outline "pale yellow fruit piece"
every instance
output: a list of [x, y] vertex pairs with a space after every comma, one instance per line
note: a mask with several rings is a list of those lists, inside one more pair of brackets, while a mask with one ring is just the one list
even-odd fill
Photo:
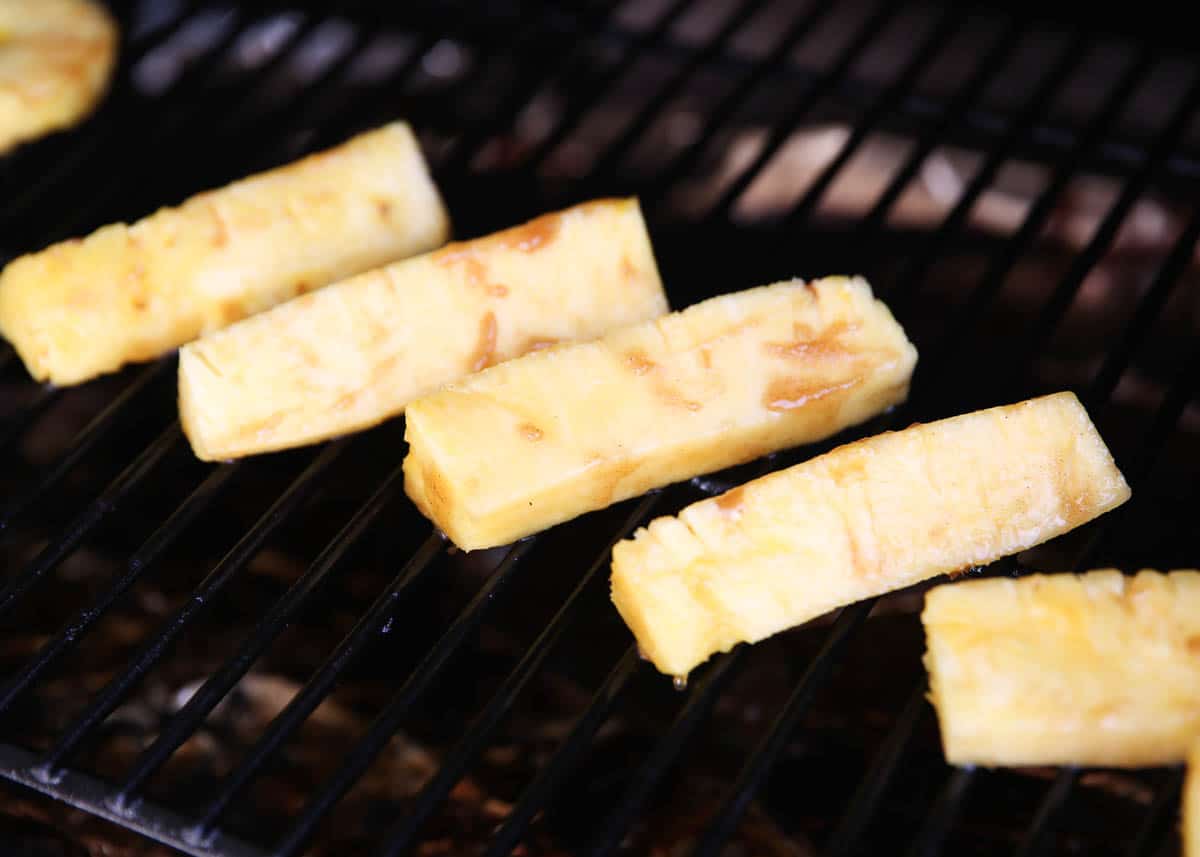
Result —
[[1187, 766], [1187, 771], [1182, 804], [1182, 815], [1183, 851], [1184, 857], [1200, 857], [1200, 740], [1191, 745]]
[[938, 575], [988, 563], [1057, 536], [1124, 502], [1131, 492], [1077, 397], [1061, 393], [1006, 406], [988, 409], [861, 440], [689, 506], [676, 516], [659, 518], [613, 548], [612, 599], [645, 654], [662, 672], [680, 677], [711, 655], [743, 642], [755, 642], [836, 608]]
[[532, 355], [477, 375], [411, 404], [407, 415], [406, 489], [418, 506], [461, 548], [471, 550], [499, 545], [666, 484], [754, 459], [773, 450], [822, 439], [904, 400], [917, 354], [897, 323], [863, 280], [837, 277], [812, 283], [786, 282], [717, 297], [650, 323], [612, 332], [597, 341]]
[[116, 25], [102, 4], [88, 0], [0, 0], [0, 155], [15, 145], [74, 124], [92, 110], [106, 87], [112, 73], [118, 38]]
[[136, 223], [107, 225], [82, 240], [74, 239], [13, 261], [0, 275], [0, 332], [13, 344], [33, 377], [59, 384], [79, 383], [128, 363], [155, 358], [199, 336], [335, 280], [441, 245], [448, 236], [448, 218], [411, 130], [405, 123], [393, 123], [301, 160], [194, 197], [177, 207], [161, 210]]
[[181, 421], [198, 457], [224, 459], [309, 443], [371, 426], [402, 412], [408, 402], [446, 382], [504, 360], [562, 341], [593, 338], [614, 327], [658, 317], [669, 310], [637, 200], [625, 199], [584, 204], [484, 238], [457, 244], [343, 281], [198, 340], [180, 351], [179, 384]]
[[1147, 766], [1181, 762], [1200, 733], [1200, 573], [1191, 570], [1166, 573], [1144, 570], [1130, 578], [1107, 568], [1082, 574], [1036, 575], [1019, 579], [984, 579], [941, 586], [929, 592], [923, 614], [932, 702], [937, 709], [946, 758], [953, 764], [1000, 766], [1043, 765]]

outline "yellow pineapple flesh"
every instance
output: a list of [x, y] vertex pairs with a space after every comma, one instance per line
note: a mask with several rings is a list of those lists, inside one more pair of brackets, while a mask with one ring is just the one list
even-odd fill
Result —
[[199, 336], [341, 278], [442, 245], [448, 236], [448, 218], [414, 137], [405, 123], [393, 123], [291, 164], [193, 197], [177, 208], [165, 208], [132, 225], [116, 224], [14, 260], [0, 274], [0, 333], [13, 344], [33, 378], [59, 384], [76, 384], [131, 362], [153, 359]]
[[950, 763], [995, 766], [1048, 765], [1147, 766], [1181, 762], [1200, 733], [1200, 573], [1191, 570], [1166, 573], [1144, 570], [1130, 577], [1107, 568], [1083, 574], [1036, 575], [1020, 579], [985, 579], [941, 586], [929, 592], [923, 614], [932, 701], [937, 710], [946, 757]]
[[741, 463], [778, 449], [824, 438], [904, 400], [917, 354], [896, 322], [863, 280], [837, 277], [812, 283], [786, 282], [714, 298], [653, 322], [611, 332], [599, 340], [530, 355], [455, 383], [408, 406], [406, 489], [417, 505], [463, 550], [496, 546], [671, 482]]
[[203, 459], [224, 459], [309, 443], [373, 425], [402, 412], [409, 401], [463, 375], [553, 343], [592, 338], [616, 327], [655, 318], [669, 311], [649, 239], [636, 199], [594, 201], [479, 239], [456, 244], [348, 279], [197, 340], [180, 351], [179, 384], [181, 420], [196, 454]]
[[1126, 501], [1130, 491], [1085, 411], [1074, 394], [1062, 393], [1001, 407], [979, 411], [858, 441], [687, 507], [679, 515], [659, 518], [614, 547], [612, 567], [612, 599], [646, 656], [664, 673], [681, 677], [711, 655], [740, 643], [758, 641], [838, 607], [939, 575], [987, 563], [1059, 535]]
[[108, 85], [116, 55], [118, 38], [117, 26], [103, 4], [94, 0], [0, 0], [0, 155], [19, 144], [72, 125], [90, 112]]

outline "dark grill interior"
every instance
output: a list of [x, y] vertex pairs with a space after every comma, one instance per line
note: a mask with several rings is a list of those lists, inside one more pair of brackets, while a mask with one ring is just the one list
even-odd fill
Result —
[[[921, 669], [920, 588], [861, 604], [709, 663], [682, 693], [643, 663], [607, 598], [608, 545], [651, 517], [825, 449], [804, 448], [625, 503], [498, 551], [456, 553], [415, 511], [401, 492], [402, 421], [321, 447], [209, 467], [193, 459], [174, 419], [173, 359], [66, 390], [37, 387], [6, 345], [0, 353], [0, 624], [0, 772], [5, 776], [0, 838], [40, 853], [166, 854], [133, 830], [187, 853], [204, 855], [562, 853], [781, 855], [883, 853], [1153, 855], [1172, 852], [1181, 770], [952, 770], [943, 763]], [[981, 572], [1190, 566], [1197, 493], [1196, 243], [1200, 235], [1200, 64], [1163, 32], [1090, 29], [987, 7], [742, 0], [349, 4], [335, 16], [321, 4], [236, 5], [184, 1], [117, 4], [128, 37], [112, 95], [88, 123], [0, 159], [0, 260], [150, 210], [401, 116], [418, 129], [462, 238], [598, 195], [640, 194], [673, 306], [794, 275], [865, 273], [922, 351], [911, 402], [847, 438], [1069, 387], [1081, 394], [1135, 491], [1128, 506], [1066, 537]]]

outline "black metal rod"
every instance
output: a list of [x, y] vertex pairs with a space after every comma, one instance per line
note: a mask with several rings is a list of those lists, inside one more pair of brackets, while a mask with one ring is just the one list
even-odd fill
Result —
[[358, 653], [382, 631], [402, 600], [421, 578], [444, 548], [445, 538], [436, 529], [426, 539], [359, 621], [270, 724], [236, 768], [222, 783], [220, 790], [205, 809], [200, 820], [188, 833], [189, 841], [204, 842], [212, 836], [217, 823], [233, 801], [276, 751], [301, 725], [331, 690], [343, 671]]
[[174, 752], [201, 725], [208, 714], [233, 688], [263, 651], [272, 643], [299, 611], [320, 589], [349, 553], [371, 529], [388, 506], [400, 493], [403, 486], [403, 470], [397, 467], [330, 542], [308, 569], [271, 608], [233, 655], [195, 691], [184, 706], [163, 726], [156, 741], [141, 754], [121, 784], [118, 799], [127, 803]]
[[[881, 121], [909, 96], [923, 74], [964, 23], [964, 9], [957, 4], [951, 4], [944, 8], [935, 25], [915, 49], [893, 83], [882, 91], [863, 115], [857, 118], [850, 134], [837, 153], [813, 182], [785, 219], [788, 224], [797, 224], [809, 218], [842, 170]], [[865, 49], [870, 42], [855, 42], [856, 52]], [[895, 8], [889, 2], [884, 8]]]
[[533, 540], [517, 543], [463, 611], [434, 645], [350, 752], [341, 766], [324, 784], [319, 793], [309, 800], [300, 813], [298, 821], [272, 852], [278, 857], [297, 854], [327, 813], [362, 775], [390, 740], [409, 710], [459, 651], [466, 639], [479, 627], [487, 613], [514, 579], [523, 559], [533, 547]]
[[592, 81], [585, 92], [567, 104], [551, 132], [528, 153], [523, 162], [526, 170], [534, 170], [560, 145], [582, 120], [609, 91], [615, 83], [625, 77], [651, 47], [660, 44], [685, 11], [694, 5], [694, 0], [674, 0], [673, 4], [659, 15], [652, 27], [635, 36], [632, 43], [619, 62], [614, 63]]
[[1060, 280], [1054, 292], [1017, 347], [1012, 367], [1013, 374], [1018, 374], [1028, 366], [1033, 358], [1032, 349], [1041, 349], [1066, 314], [1087, 275], [1108, 251], [1118, 231], [1136, 202], [1144, 193], [1171, 153], [1180, 142], [1200, 106], [1200, 74], [1198, 74], [1181, 102], [1173, 113], [1166, 129], [1155, 139], [1148, 157], [1139, 170], [1126, 181], [1118, 198], [1108, 210], [1093, 236], [1082, 252], [1075, 255], [1067, 275]]
[[[202, 612], [212, 600], [258, 551], [270, 534], [286, 521], [317, 488], [334, 463], [340, 458], [349, 441], [341, 440], [328, 445], [296, 479], [201, 582], [186, 603], [176, 611], [154, 636], [147, 640], [121, 673], [114, 677], [43, 756], [38, 773], [49, 780], [56, 776], [63, 763], [78, 746], [167, 652], [174, 641]], [[113, 804], [118, 810], [127, 808], [119, 802]]]
[[784, 707], [742, 767], [733, 785], [725, 797], [693, 853], [698, 857], [716, 857], [740, 821], [750, 801], [791, 739], [796, 726], [817, 692], [829, 677], [847, 642], [867, 618], [876, 600], [872, 599], [843, 608], [820, 649], [797, 684]]
[[489, 845], [484, 857], [503, 857], [511, 852], [520, 841], [537, 812], [552, 802], [554, 794], [564, 779], [577, 765], [596, 733], [607, 719], [623, 691], [639, 666], [637, 645], [629, 647], [594, 695], [588, 707], [575, 722], [569, 734], [544, 767], [527, 786]]
[[908, 857], [935, 857], [940, 854], [947, 838], [956, 820], [972, 784], [976, 777], [977, 769], [970, 767], [954, 768], [925, 819], [907, 853]]
[[823, 850], [824, 857], [848, 857], [853, 851], [873, 817], [881, 799], [909, 748], [909, 742], [926, 709], [925, 684], [922, 680], [909, 696], [887, 737], [871, 764], [868, 773], [861, 782]]
[[885, 225], [887, 217], [929, 156], [938, 146], [943, 144], [950, 129], [968, 113], [1010, 60], [1023, 37], [1025, 26], [1017, 17], [1011, 17], [1001, 35], [994, 40], [961, 88], [946, 105], [937, 121], [926, 125], [904, 163], [894, 175], [875, 203], [859, 224], [859, 233], [868, 253], [872, 253], [872, 262], [862, 267], [868, 271], [880, 251], [870, 249]]
[[1127, 857], [1150, 857], [1158, 851], [1164, 839], [1171, 831], [1178, 807], [1178, 799], [1185, 780], [1185, 770], [1183, 766], [1175, 766], [1170, 771], [1165, 782], [1160, 784], [1140, 826], [1127, 852]]
[[1108, 353], [1103, 363], [1082, 397], [1085, 403], [1092, 406], [1109, 399], [1133, 356], [1144, 344], [1154, 323], [1160, 315], [1176, 285], [1180, 282], [1183, 274], [1191, 265], [1200, 241], [1200, 208], [1198, 208], [1154, 276], [1153, 280], [1115, 345]]
[[[644, 497], [635, 507], [595, 559], [561, 607], [477, 717], [472, 721], [464, 736], [442, 762], [437, 772], [416, 797], [413, 805], [387, 836], [380, 855], [398, 855], [405, 852], [428, 816], [444, 799], [488, 741], [528, 681], [533, 677], [575, 619], [593, 582], [601, 577], [608, 568], [612, 547], [632, 532], [654, 510], [662, 496], [656, 493]], [[392, 719], [392, 732], [398, 724], [398, 720]]]
[[77, 516], [65, 527], [16, 575], [0, 591], [0, 618], [4, 617], [21, 597], [44, 575], [72, 553], [84, 538], [119, 505], [120, 501], [148, 475], [180, 444], [183, 435], [176, 422], [133, 461]]
[[849, 46], [841, 53], [837, 62], [827, 71], [814, 80], [788, 112], [785, 118], [773, 125], [765, 141], [753, 159], [726, 188], [705, 217], [708, 222], [713, 223], [727, 219], [733, 206], [785, 144], [803, 120], [836, 85], [847, 76], [860, 56], [899, 8], [895, 3], [884, 2], [879, 4]]
[[0, 744], [0, 776], [111, 822], [122, 828], [129, 829], [195, 857], [266, 857], [264, 851], [224, 832], [216, 834], [206, 847], [196, 847], [182, 837], [188, 821], [176, 812], [148, 803], [140, 807], [136, 814], [116, 812], [105, 800], [111, 789], [108, 783], [81, 772], [66, 770], [51, 784], [31, 773], [36, 765], [36, 755], [29, 750], [8, 744]]
[[795, 20], [767, 55], [753, 66], [708, 114], [704, 130], [673, 158], [668, 168], [660, 172], [641, 196], [653, 200], [661, 198], [669, 188], [689, 171], [718, 134], [771, 75], [785, 65], [793, 50], [836, 8], [835, 4], [818, 2]]
[[489, 140], [511, 123], [549, 81], [558, 77], [576, 54], [616, 8], [598, 4], [582, 23], [576, 20], [572, 38], [566, 39], [552, 32], [548, 26], [549, 16], [541, 18], [543, 26], [532, 28], [513, 45], [513, 53], [519, 57], [527, 45], [550, 42], [559, 46], [552, 50], [551, 68], [536, 67], [528, 70], [483, 121], [473, 128], [469, 128], [454, 142], [444, 167], [447, 172], [466, 172], [472, 160]]
[[720, 657], [704, 672], [702, 679], [694, 685], [686, 702], [667, 731], [639, 768], [617, 806], [606, 816], [594, 838], [582, 852], [589, 857], [611, 854], [618, 846], [640, 813], [646, 802], [675, 762], [696, 729], [706, 720], [717, 697], [746, 655], [747, 646], [740, 646]]
[[19, 695], [35, 682], [45, 670], [75, 644], [89, 628], [105, 614], [117, 600], [147, 571], [190, 524], [219, 498], [240, 470], [236, 464], [225, 464], [213, 471], [128, 560], [125, 572], [89, 606], [83, 609], [40, 649], [35, 658], [24, 666], [4, 687], [0, 695], [0, 714], [8, 709]]
[[604, 148], [592, 167], [592, 176], [596, 179], [611, 176], [620, 162], [631, 148], [642, 139], [647, 129], [660, 118], [667, 104], [681, 92], [697, 71], [723, 50], [726, 43], [765, 6], [765, 0], [744, 0], [727, 16], [716, 34], [700, 48], [691, 54], [636, 114], [619, 137]]
[[948, 372], [947, 357], [961, 341], [965, 331], [977, 324], [1000, 291], [1018, 260], [1028, 251], [1052, 213], [1061, 196], [1078, 173], [1079, 164], [1091, 149], [1098, 145], [1127, 106], [1131, 97], [1152, 68], [1155, 60], [1154, 53], [1146, 49], [1124, 72], [1109, 92], [1102, 106], [1075, 141], [1074, 146], [1063, 154], [1049, 181], [1032, 203], [1021, 224], [992, 260], [979, 282], [945, 329], [945, 334], [932, 350], [930, 364], [936, 373]]
[[0, 426], [0, 451], [4, 451], [10, 444], [19, 439], [32, 424], [62, 397], [64, 392], [63, 388], [46, 385], [39, 388], [30, 401], [26, 403], [16, 412], [5, 417], [4, 421]]
[[1044, 852], [1046, 845], [1045, 840], [1057, 815], [1065, 806], [1079, 777], [1079, 769], [1072, 767], [1065, 767], [1060, 770], [1054, 782], [1042, 800], [1029, 827], [1014, 851], [1015, 857], [1036, 857]]
[[147, 368], [101, 411], [73, 439], [67, 452], [34, 484], [6, 505], [0, 515], [0, 530], [4, 530], [14, 518], [62, 480], [68, 473], [73, 472], [80, 462], [98, 443], [107, 438], [129, 413], [126, 408], [139, 399], [143, 393], [164, 377], [173, 365], [173, 361], [162, 360]]
[[962, 227], [978, 199], [991, 184], [1017, 145], [1046, 110], [1077, 67], [1087, 50], [1089, 41], [1086, 34], [1079, 33], [1060, 52], [1051, 67], [1041, 78], [1034, 91], [976, 171], [937, 230], [925, 237], [919, 252], [902, 271], [889, 295], [890, 300], [909, 299], [943, 250], [945, 240]]

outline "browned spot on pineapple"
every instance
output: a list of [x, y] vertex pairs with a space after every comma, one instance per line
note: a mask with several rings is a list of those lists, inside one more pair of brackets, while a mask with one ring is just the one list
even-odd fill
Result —
[[478, 372], [492, 364], [495, 357], [495, 350], [497, 338], [497, 327], [496, 318], [494, 312], [488, 312], [481, 319], [477, 343], [468, 363], [472, 372]]
[[1200, 635], [1192, 635], [1186, 638], [1185, 645], [1188, 653], [1195, 656], [1200, 656]]
[[716, 499], [716, 505], [721, 511], [732, 514], [740, 512], [742, 506], [745, 498], [745, 490], [744, 486], [738, 486], [720, 495]]
[[677, 389], [668, 385], [663, 384], [655, 387], [655, 394], [667, 404], [673, 407], [678, 407], [693, 412], [699, 412], [703, 407], [702, 403], [688, 398]]
[[390, 200], [380, 198], [375, 200], [375, 206], [380, 219], [386, 221], [390, 220], [392, 214], [393, 208], [392, 204]]
[[561, 224], [561, 214], [553, 213], [539, 217], [527, 223], [500, 233], [496, 237], [505, 248], [531, 253], [543, 248], [553, 242], [559, 231]]
[[486, 265], [479, 259], [474, 251], [460, 243], [450, 245], [434, 254], [433, 261], [438, 265], [447, 267], [457, 265], [462, 267], [465, 277], [470, 285], [487, 289], [487, 281], [488, 271]]
[[784, 412], [800, 408], [812, 402], [818, 401], [848, 390], [857, 385], [861, 379], [856, 377], [839, 383], [814, 383], [810, 380], [785, 377], [780, 377], [772, 381], [763, 395], [763, 404], [769, 411]]
[[341, 411], [351, 408], [357, 403], [359, 396], [359, 391], [353, 391], [339, 397], [333, 404], [333, 409]]
[[210, 203], [208, 207], [209, 212], [213, 221], [214, 229], [213, 235], [211, 240], [214, 247], [222, 247], [228, 244], [229, 238], [229, 232], [228, 227], [215, 203]]
[[310, 291], [313, 287], [312, 283], [305, 279], [300, 279], [295, 282], [293, 287], [295, 295], [303, 295]]
[[656, 368], [657, 364], [650, 360], [648, 356], [642, 351], [638, 350], [631, 350], [625, 354], [624, 361], [626, 366], [637, 375], [644, 375]]
[[548, 337], [531, 337], [519, 351], [520, 354], [524, 354], [542, 350], [553, 347], [559, 344], [560, 340]]
[[708, 348], [701, 348], [699, 352], [701, 365], [706, 369], [712, 369], [712, 359], [711, 350]]
[[230, 324], [244, 318], [244, 312], [242, 304], [236, 300], [227, 300], [220, 303], [219, 308], [219, 313], [222, 320], [225, 324]]
[[144, 312], [148, 305], [148, 301], [144, 295], [136, 295], [132, 298], [131, 302], [133, 309], [137, 312]]
[[510, 294], [508, 287], [502, 284], [491, 284], [486, 286], [486, 290], [489, 295], [501, 298], [506, 297]]
[[624, 277], [629, 280], [635, 280], [639, 278], [639, 271], [627, 255], [623, 255], [621, 263], [621, 272]]
[[534, 442], [539, 441], [544, 437], [544, 433], [542, 429], [530, 423], [526, 422], [521, 424], [518, 428], [521, 435], [526, 439]]
[[828, 359], [855, 356], [855, 350], [843, 341], [842, 337], [857, 330], [859, 324], [840, 321], [828, 326], [815, 337], [807, 335], [801, 330], [796, 331], [796, 339], [789, 342], [769, 342], [764, 345], [769, 356], [787, 359]]

